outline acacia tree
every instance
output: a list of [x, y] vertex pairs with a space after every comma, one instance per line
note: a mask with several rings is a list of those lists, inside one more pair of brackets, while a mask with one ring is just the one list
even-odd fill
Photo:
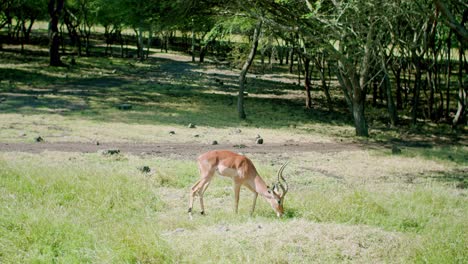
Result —
[[253, 33], [251, 46], [249, 54], [244, 63], [241, 70], [239, 78], [239, 82], [238, 101], [237, 105], [239, 118], [244, 120], [246, 117], [244, 106], [244, 94], [246, 79], [246, 75], [250, 67], [251, 66], [257, 50], [261, 30], [263, 21], [259, 20], [256, 24]]
[[[468, 5], [464, 2], [456, 1], [452, 1], [451, 6], [450, 6], [439, 0], [433, 0], [436, 7], [443, 15], [442, 22], [447, 25], [456, 36], [459, 41], [459, 54], [458, 58], [459, 62], [458, 76], [458, 90], [457, 111], [451, 125], [455, 127], [460, 124], [464, 123], [466, 119], [466, 109], [468, 102], [468, 81], [463, 77], [468, 75], [467, 59], [465, 54], [466, 44], [468, 40], [468, 31], [465, 24], [468, 22]], [[458, 16], [461, 19], [457, 19]], [[447, 103], [447, 109], [448, 107], [448, 101]]]
[[381, 1], [371, 1], [365, 2], [359, 1], [343, 2], [333, 1], [326, 6], [318, 5], [312, 6], [308, 1], [303, 8], [307, 8], [308, 19], [303, 20], [299, 29], [305, 34], [309, 35], [309, 39], [329, 52], [337, 61], [337, 65], [336, 74], [349, 107], [354, 119], [354, 124], [357, 136], [368, 136], [368, 127], [365, 115], [365, 101], [370, 77], [370, 69], [375, 63], [376, 44], [378, 41], [376, 32], [379, 27], [379, 10], [382, 8]]
[[[270, 15], [265, 21], [275, 26], [284, 32], [299, 34], [303, 40], [302, 47], [315, 46], [310, 51], [322, 51], [328, 54], [329, 63], [337, 62], [334, 71], [339, 82], [345, 99], [352, 114], [357, 136], [368, 136], [368, 129], [365, 113], [366, 97], [369, 85], [378, 76], [383, 76], [382, 82], [387, 94], [386, 99], [392, 123], [396, 123], [397, 117], [393, 104], [391, 84], [387, 67], [388, 62], [393, 52], [388, 50], [392, 46], [398, 45], [406, 47], [398, 52], [411, 55], [412, 62], [416, 70], [415, 86], [413, 90], [412, 116], [415, 121], [419, 110], [422, 69], [422, 63], [427, 49], [425, 43], [430, 32], [429, 22], [432, 18], [426, 14], [430, 13], [431, 4], [425, 0], [413, 1], [385, 1], [381, 0], [361, 1], [356, 0], [350, 1], [331, 0], [327, 1], [302, 1], [290, 0], [272, 2], [265, 0], [255, 2]], [[389, 40], [388, 32], [394, 32], [394, 40], [391, 46]], [[393, 29], [403, 25], [407, 28], [397, 32]], [[302, 52], [301, 57], [314, 56], [309, 52]]]

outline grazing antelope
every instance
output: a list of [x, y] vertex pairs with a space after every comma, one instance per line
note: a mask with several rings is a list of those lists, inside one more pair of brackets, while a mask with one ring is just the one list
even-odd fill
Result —
[[[288, 190], [288, 185], [282, 174], [287, 162], [278, 170], [277, 182], [270, 188], [259, 175], [251, 160], [244, 156], [227, 150], [214, 150], [203, 154], [198, 157], [198, 165], [200, 173], [200, 179], [193, 185], [191, 189], [188, 213], [192, 220], [192, 214], [193, 202], [196, 195], [200, 196], [201, 214], [204, 214], [205, 210], [204, 211], [203, 195], [210, 183], [213, 177], [215, 172], [222, 176], [231, 177], [234, 183], [235, 202], [234, 207], [236, 214], [238, 211], [238, 206], [240, 189], [242, 184], [254, 193], [252, 206], [250, 214], [254, 212], [258, 194], [265, 198], [279, 217], [284, 213], [283, 204], [284, 198]], [[281, 181], [287, 186], [285, 187]]]

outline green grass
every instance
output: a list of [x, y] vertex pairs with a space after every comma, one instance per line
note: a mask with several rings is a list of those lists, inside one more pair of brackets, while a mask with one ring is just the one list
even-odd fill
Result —
[[[259, 198], [255, 215], [248, 217], [251, 195], [246, 189], [241, 192], [240, 214], [236, 215], [232, 212], [232, 186], [229, 179], [215, 179], [206, 194], [207, 217], [196, 215], [194, 221], [189, 221], [186, 212], [188, 189], [198, 176], [194, 162], [153, 157], [138, 157], [126, 155], [106, 156], [99, 154], [83, 154], [47, 152], [41, 155], [25, 154], [1, 154], [0, 159], [0, 192], [2, 213], [0, 217], [0, 263], [37, 262], [79, 263], [128, 262], [190, 262], [264, 263], [273, 261], [299, 263], [304, 261], [335, 262], [383, 262], [462, 263], [467, 261], [467, 214], [466, 191], [434, 181], [408, 186], [402, 181], [397, 183], [382, 181], [365, 184], [361, 186], [319, 177], [312, 172], [305, 172], [300, 176], [291, 173], [301, 168], [293, 164], [288, 173], [292, 189], [286, 200], [287, 213], [283, 219], [277, 219], [268, 204]], [[275, 169], [257, 162], [260, 173], [270, 182]], [[153, 168], [150, 174], [141, 173], [137, 168], [145, 164]], [[195, 211], [199, 210], [197, 201]], [[380, 160], [386, 157], [376, 156]]]
[[5, 263], [56, 262], [61, 263], [104, 262], [169, 262], [172, 254], [164, 240], [160, 238], [157, 225], [152, 218], [166, 206], [141, 175], [128, 175], [128, 170], [123, 170], [121, 162], [112, 161], [96, 162], [93, 157], [77, 158], [73, 155], [64, 160], [58, 156], [44, 164], [42, 159], [33, 155], [23, 155], [10, 161], [0, 160], [0, 189], [2, 213], [0, 217], [0, 262]]

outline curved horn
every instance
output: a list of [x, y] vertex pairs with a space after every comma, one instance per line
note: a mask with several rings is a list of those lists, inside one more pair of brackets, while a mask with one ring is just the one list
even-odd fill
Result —
[[[283, 192], [281, 196], [282, 199], [288, 191], [289, 187], [286, 180], [284, 179], [283, 175], [283, 171], [286, 166], [289, 162], [288, 160], [285, 164], [284, 163], [280, 169], [279, 168], [277, 179], [279, 187], [281, 188]], [[286, 189], [281, 182], [281, 180], [285, 183], [286, 187]]]

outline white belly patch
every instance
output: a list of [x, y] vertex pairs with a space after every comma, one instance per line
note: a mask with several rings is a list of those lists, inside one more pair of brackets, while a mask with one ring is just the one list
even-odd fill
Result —
[[230, 168], [229, 168], [225, 166], [219, 165], [217, 169], [217, 173], [222, 176], [229, 177], [237, 177], [238, 175], [238, 174], [237, 170]]

